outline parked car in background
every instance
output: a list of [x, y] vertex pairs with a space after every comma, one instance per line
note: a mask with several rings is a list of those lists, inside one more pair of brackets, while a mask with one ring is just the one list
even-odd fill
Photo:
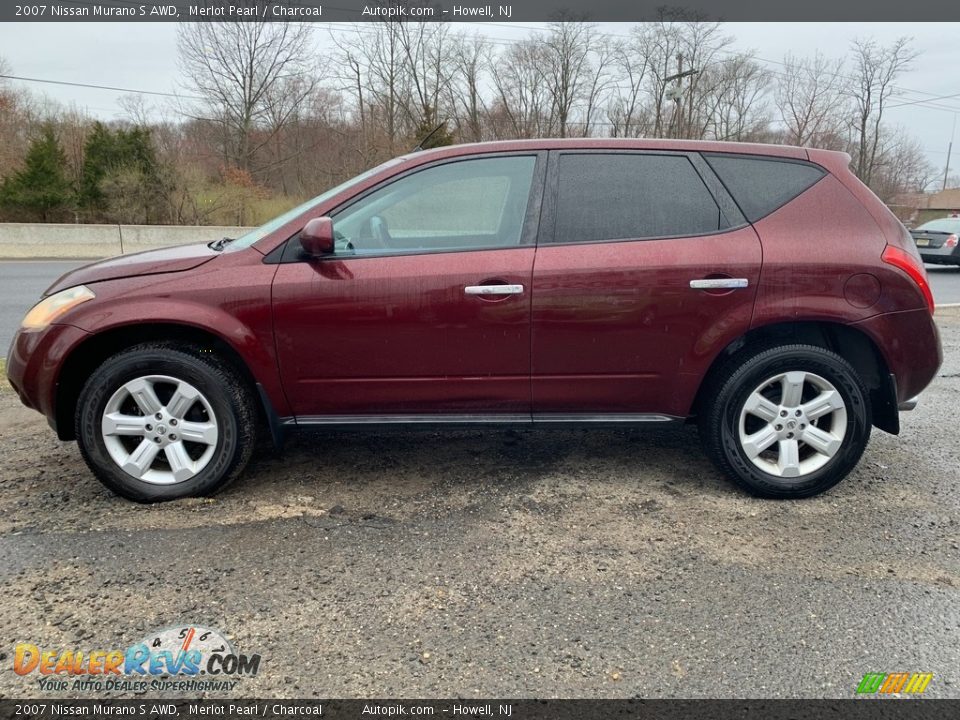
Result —
[[960, 217], [949, 217], [929, 221], [910, 231], [912, 237], [924, 262], [928, 263], [960, 266]]
[[8, 355], [7, 376], [25, 404], [44, 413], [61, 440], [76, 439], [93, 473], [121, 496], [147, 502], [215, 492], [240, 473], [250, 456], [258, 427], [267, 428], [278, 445], [289, 431], [321, 427], [546, 425], [583, 428], [696, 422], [707, 453], [722, 471], [751, 493], [772, 498], [803, 498], [829, 489], [856, 467], [874, 427], [898, 434], [900, 410], [911, 408], [942, 362], [932, 296], [915, 244], [900, 222], [849, 170], [846, 154], [797, 147], [662, 140], [580, 139], [516, 141], [446, 147], [399, 157], [331, 190], [239, 239], [148, 252], [87, 265], [60, 278], [25, 318]]

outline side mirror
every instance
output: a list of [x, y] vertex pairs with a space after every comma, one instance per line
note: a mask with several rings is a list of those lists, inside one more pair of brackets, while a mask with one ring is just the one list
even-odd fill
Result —
[[334, 252], [335, 246], [334, 241], [333, 222], [330, 216], [310, 219], [300, 233], [300, 241], [303, 248], [307, 253], [313, 256], [321, 256]]

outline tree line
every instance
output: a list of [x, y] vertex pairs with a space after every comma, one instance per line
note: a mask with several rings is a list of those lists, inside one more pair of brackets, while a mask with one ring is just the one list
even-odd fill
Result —
[[917, 140], [887, 120], [897, 82], [919, 56], [906, 37], [884, 46], [869, 38], [854, 41], [843, 58], [829, 58], [819, 52], [770, 62], [738, 48], [721, 23], [673, 17], [638, 25], [612, 36], [580, 18], [564, 17], [517, 41], [499, 41], [444, 23], [385, 22], [344, 25], [330, 32], [329, 52], [317, 52], [317, 27], [296, 23], [183, 23], [178, 30], [179, 91], [169, 102], [150, 107], [141, 94], [123, 98], [125, 120], [102, 123], [77, 110], [50, 104], [10, 84], [0, 85], [0, 220], [199, 224], [255, 224], [389, 157], [406, 153], [432, 131], [427, 147], [459, 142], [546, 137], [661, 137], [805, 145], [849, 152], [855, 173], [884, 199], [925, 189], [935, 175]]

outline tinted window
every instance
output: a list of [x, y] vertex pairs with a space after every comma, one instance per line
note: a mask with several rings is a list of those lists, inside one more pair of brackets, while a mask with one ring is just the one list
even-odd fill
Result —
[[338, 254], [381, 254], [388, 252], [444, 251], [516, 246], [520, 243], [536, 158], [532, 156], [522, 156], [459, 161], [424, 169], [383, 186], [334, 216], [334, 228], [338, 241]]
[[818, 181], [826, 173], [820, 168], [811, 164], [778, 159], [725, 155], [704, 154], [705, 158], [726, 186], [750, 222], [756, 221], [785, 204]]
[[719, 208], [688, 159], [683, 156], [596, 153], [592, 154], [564, 154], [560, 156], [557, 218], [554, 241], [563, 243], [705, 234], [717, 231], [721, 225]]

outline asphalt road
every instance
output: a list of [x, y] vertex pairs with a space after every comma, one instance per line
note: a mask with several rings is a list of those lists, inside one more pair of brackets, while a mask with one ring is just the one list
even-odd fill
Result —
[[281, 457], [258, 454], [238, 482], [214, 499], [141, 506], [116, 498], [91, 477], [74, 445], [57, 441], [40, 416], [21, 407], [11, 389], [0, 385], [0, 585], [5, 589], [0, 624], [0, 697], [98, 697], [83, 690], [40, 691], [36, 673], [21, 677], [11, 670], [12, 650], [17, 642], [86, 651], [124, 649], [159, 628], [191, 623], [221, 629], [240, 653], [262, 655], [259, 673], [216, 697], [852, 697], [865, 672], [933, 672], [926, 696], [960, 698], [960, 484], [954, 415], [960, 393], [960, 308], [938, 312], [947, 359], [898, 438], [876, 431], [857, 470], [824, 496], [796, 502], [757, 501], [736, 490], [703, 458], [693, 429], [634, 431], [471, 431], [381, 435], [330, 432], [298, 438]]
[[5, 356], [12, 338], [24, 315], [37, 301], [44, 290], [63, 274], [90, 261], [0, 261], [0, 356]]
[[[0, 358], [4, 355], [23, 316], [50, 284], [62, 274], [90, 261], [0, 261]], [[960, 269], [940, 266], [926, 266], [937, 304], [951, 304], [960, 303]]]

